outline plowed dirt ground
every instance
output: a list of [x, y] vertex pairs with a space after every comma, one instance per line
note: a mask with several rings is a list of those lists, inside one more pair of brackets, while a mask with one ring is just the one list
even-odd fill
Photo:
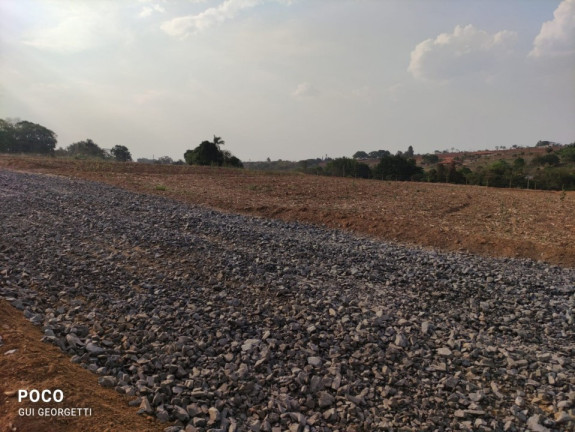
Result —
[[83, 161], [61, 159], [0, 156], [0, 167], [19, 170], [76, 177], [103, 182], [138, 192], [150, 193], [226, 211], [293, 221], [297, 220], [355, 232], [384, 239], [449, 250], [464, 251], [492, 256], [528, 258], [571, 267], [575, 265], [575, 192], [507, 189], [445, 184], [398, 182], [327, 177], [288, 173], [274, 173], [220, 168]]

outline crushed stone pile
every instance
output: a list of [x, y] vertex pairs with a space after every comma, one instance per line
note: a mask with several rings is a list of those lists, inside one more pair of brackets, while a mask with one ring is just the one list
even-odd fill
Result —
[[60, 347], [75, 362], [99, 375], [100, 384], [127, 395], [140, 414], [153, 415], [166, 423], [166, 431], [417, 431], [430, 430], [525, 431], [575, 431], [575, 270], [525, 260], [497, 259], [405, 247], [314, 226], [228, 214], [94, 183], [60, 177], [0, 171], [0, 295], [44, 329], [44, 340]]

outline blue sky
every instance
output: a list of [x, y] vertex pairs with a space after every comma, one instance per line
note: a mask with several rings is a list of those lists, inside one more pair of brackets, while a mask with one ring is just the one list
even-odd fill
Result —
[[60, 148], [89, 137], [105, 149], [119, 144], [128, 146], [135, 158], [167, 155], [179, 160], [185, 151], [216, 135], [223, 137], [227, 148], [243, 160], [286, 159], [350, 156], [357, 150], [405, 150], [411, 144], [418, 154], [446, 149], [476, 150], [504, 145], [533, 145], [540, 139], [568, 143], [575, 139], [575, 0], [444, 0], [74, 0], [5, 0], [0, 3], [0, 118], [24, 118], [55, 130]]

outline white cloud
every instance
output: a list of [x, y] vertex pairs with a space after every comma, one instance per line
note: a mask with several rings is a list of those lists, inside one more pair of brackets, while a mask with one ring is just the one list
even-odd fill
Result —
[[554, 12], [554, 19], [543, 23], [540, 32], [536, 37], [534, 41], [533, 48], [529, 55], [533, 57], [554, 56], [569, 56], [575, 54], [575, 0], [564, 0], [557, 8]]
[[478, 72], [489, 72], [500, 57], [509, 51], [516, 41], [517, 36], [515, 32], [504, 30], [494, 34], [490, 34], [483, 30], [477, 29], [472, 25], [463, 26], [457, 25], [452, 33], [442, 33], [434, 39], [428, 39], [418, 44], [411, 53], [411, 59], [408, 70], [416, 79], [444, 82], [452, 78]]
[[308, 82], [303, 82], [298, 85], [296, 89], [292, 92], [292, 96], [299, 99], [306, 98], [314, 97], [319, 95], [319, 90], [314, 86]]
[[153, 14], [155, 12], [161, 13], [165, 13], [165, 9], [161, 6], [159, 4], [155, 4], [151, 6], [144, 6], [141, 11], [138, 15], [140, 18], [144, 18], [149, 16]]
[[166, 33], [171, 36], [183, 39], [192, 34], [200, 32], [213, 26], [234, 18], [240, 11], [258, 6], [264, 3], [275, 2], [289, 4], [291, 0], [226, 0], [217, 6], [211, 7], [200, 13], [195, 15], [189, 15], [175, 18], [162, 24], [161, 29]]

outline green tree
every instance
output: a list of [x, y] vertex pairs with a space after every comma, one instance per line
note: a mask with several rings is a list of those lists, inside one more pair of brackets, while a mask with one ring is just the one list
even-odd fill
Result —
[[532, 165], [538, 166], [544, 166], [546, 165], [551, 166], [555, 166], [559, 165], [560, 161], [559, 157], [557, 154], [553, 153], [549, 153], [544, 155], [535, 157], [532, 161]]
[[354, 169], [354, 164], [355, 160], [345, 157], [332, 159], [326, 166], [326, 174], [333, 176], [342, 177], [352, 177]]
[[228, 151], [222, 151], [219, 147], [225, 143], [221, 138], [214, 135], [214, 139], [213, 142], [207, 141], [203, 141], [199, 146], [192, 150], [187, 150], [184, 155], [186, 163], [191, 165], [214, 166], [218, 166], [243, 167], [242, 162]]
[[325, 171], [327, 175], [342, 177], [371, 178], [371, 170], [368, 165], [346, 157], [332, 159], [327, 165]]
[[7, 153], [15, 151], [16, 142], [15, 137], [15, 132], [14, 123], [9, 120], [0, 119], [0, 153]]
[[208, 141], [203, 141], [200, 145], [193, 150], [188, 150], [184, 155], [186, 162], [191, 165], [198, 165], [207, 166], [214, 165], [221, 166], [223, 163], [223, 154], [215, 143]]
[[398, 154], [396, 155], [387, 155], [381, 158], [380, 162], [378, 164], [374, 169], [373, 174], [374, 178], [385, 180], [397, 180], [402, 181], [418, 179], [423, 177], [423, 168], [416, 166], [415, 159], [408, 159]]
[[357, 162], [354, 167], [354, 177], [367, 179], [372, 177], [372, 171], [368, 164]]
[[369, 158], [369, 155], [364, 151], [357, 151], [352, 157], [355, 159], [365, 159]]
[[225, 144], [225, 141], [222, 140], [221, 137], [218, 137], [214, 135], [213, 143], [216, 145], [219, 150], [221, 148], [219, 147]]
[[441, 163], [437, 165], [437, 181], [442, 183], [448, 181], [448, 170], [445, 164]]
[[132, 157], [130, 152], [128, 148], [124, 146], [120, 145], [116, 145], [110, 151], [116, 161], [124, 162], [128, 161], [132, 161]]
[[484, 177], [487, 186], [496, 187], [505, 187], [509, 186], [512, 175], [512, 167], [504, 160], [499, 160], [490, 165], [485, 172]]
[[69, 145], [66, 149], [66, 151], [70, 156], [82, 158], [97, 158], [106, 159], [107, 157], [106, 152], [90, 139], [85, 139], [87, 140], [77, 142]]
[[231, 152], [227, 150], [226, 150], [221, 151], [221, 152], [223, 156], [223, 166], [226, 166], [239, 168], [243, 168], [243, 164], [240, 159], [235, 156], [231, 154]]
[[522, 172], [525, 167], [525, 161], [524, 159], [520, 157], [521, 158], [516, 158], [513, 163], [513, 170], [517, 172]]
[[369, 158], [376, 159], [391, 155], [391, 153], [387, 150], [376, 150], [378, 151], [373, 151], [368, 154]]
[[422, 161], [426, 164], [433, 165], [431, 164], [436, 164], [439, 162], [439, 158], [438, 155], [434, 154], [426, 154], [422, 156]]
[[55, 133], [43, 126], [27, 121], [21, 121], [15, 122], [8, 120], [0, 120], [0, 151], [12, 153], [28, 153], [53, 154], [57, 143], [57, 137]]
[[449, 183], [461, 184], [465, 184], [466, 182], [466, 178], [462, 171], [458, 170], [455, 163], [453, 161], [449, 166], [447, 172], [446, 181]]
[[545, 167], [544, 169], [540, 169], [535, 173], [534, 179], [539, 189], [566, 190], [571, 190], [575, 189], [575, 174], [572, 169], [561, 167]]
[[171, 157], [167, 156], [161, 156], [163, 157], [159, 157], [155, 162], [155, 163], [165, 165], [169, 165], [174, 163], [173, 159]]
[[21, 152], [48, 154], [50, 154], [54, 152], [57, 142], [57, 137], [54, 132], [41, 125], [26, 121], [22, 121], [15, 124], [16, 134], [16, 140]]
[[561, 159], [561, 161], [566, 162], [575, 162], [575, 143], [564, 147], [558, 153]]

